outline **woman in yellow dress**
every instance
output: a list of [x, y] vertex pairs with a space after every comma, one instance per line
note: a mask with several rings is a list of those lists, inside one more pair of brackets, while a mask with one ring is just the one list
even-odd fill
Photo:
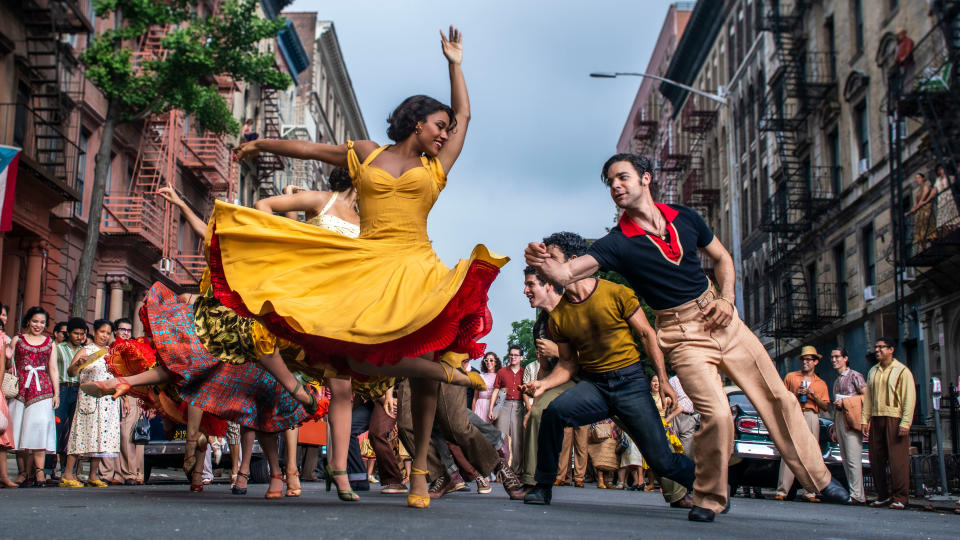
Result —
[[[461, 32], [451, 27], [448, 36], [441, 35], [443, 52], [449, 63], [452, 108], [424, 95], [407, 98], [391, 115], [387, 134], [397, 144], [382, 146], [366, 140], [336, 146], [299, 141], [256, 140], [236, 147], [236, 158], [245, 160], [266, 152], [302, 159], [312, 159], [347, 167], [356, 187], [361, 225], [360, 238], [353, 239], [242, 207], [217, 202], [207, 232], [207, 252], [215, 298], [241, 315], [257, 318], [277, 339], [277, 351], [259, 360], [281, 384], [306, 404], [311, 398], [297, 384], [287, 365], [305, 373], [332, 366], [340, 372], [362, 376], [402, 376], [411, 378], [416, 447], [408, 505], [424, 509], [429, 503], [425, 476], [429, 438], [435, 411], [438, 381], [485, 388], [485, 382], [474, 372], [467, 374], [460, 369], [461, 359], [480, 357], [486, 346], [476, 341], [490, 331], [492, 319], [486, 305], [488, 288], [507, 259], [476, 245], [470, 258], [449, 269], [436, 255], [427, 236], [427, 215], [447, 182], [447, 175], [462, 149], [471, 112], [461, 65]], [[304, 354], [296, 361], [281, 356], [285, 340], [300, 345]]]

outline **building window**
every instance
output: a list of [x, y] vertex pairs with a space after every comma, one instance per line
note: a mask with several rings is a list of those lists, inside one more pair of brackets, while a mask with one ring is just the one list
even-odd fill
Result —
[[873, 225], [869, 224], [862, 230], [862, 259], [864, 275], [864, 287], [876, 286], [876, 271], [875, 248], [875, 238]]
[[765, 203], [760, 197], [759, 182], [757, 177], [753, 177], [751, 181], [750, 191], [751, 191], [753, 198], [753, 203], [750, 208], [750, 218], [751, 222], [755, 228], [758, 228], [760, 223], [759, 216], [760, 207]]
[[846, 275], [845, 262], [846, 264], [844, 243], [841, 239], [841, 242], [833, 248], [833, 256], [834, 262], [835, 278], [837, 285], [837, 305], [841, 315], [845, 314], [847, 309], [846, 302]]
[[836, 196], [840, 194], [843, 188], [840, 161], [840, 142], [838, 130], [835, 126], [826, 136], [826, 144], [829, 155], [829, 159], [828, 164], [831, 168], [831, 177], [832, 181], [833, 195]]
[[864, 48], [864, 27], [863, 4], [862, 0], [852, 0], [852, 13], [854, 40], [854, 50], [857, 54], [863, 52]]
[[837, 74], [836, 51], [836, 35], [834, 19], [832, 15], [826, 19], [825, 25], [825, 31], [827, 42], [827, 50], [829, 54], [830, 70], [833, 80], [836, 80]]
[[867, 102], [865, 98], [864, 100], [854, 107], [854, 127], [858, 150], [858, 156], [859, 160], [858, 167], [858, 174], [864, 174], [870, 165], [869, 144], [869, 116], [867, 108]]

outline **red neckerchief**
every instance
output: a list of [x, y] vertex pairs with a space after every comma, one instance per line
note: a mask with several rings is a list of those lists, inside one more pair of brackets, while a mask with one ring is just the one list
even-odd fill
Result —
[[678, 265], [683, 255], [682, 246], [673, 222], [679, 212], [666, 204], [660, 203], [654, 203], [657, 208], [661, 211], [667, 223], [668, 242], [656, 235], [648, 235], [646, 231], [624, 213], [619, 222], [620, 229], [625, 236], [629, 238], [636, 236], [645, 235], [659, 248], [665, 258]]

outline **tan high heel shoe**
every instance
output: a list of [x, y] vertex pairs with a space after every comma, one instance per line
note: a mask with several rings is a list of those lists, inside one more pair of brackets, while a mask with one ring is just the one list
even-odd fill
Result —
[[[283, 495], [283, 488], [281, 485], [281, 489], [276, 491], [268, 489], [264, 495], [265, 499], [280, 499]], [[271, 474], [271, 479], [279, 479], [282, 481], [285, 479], [283, 473]]]
[[[301, 496], [302, 492], [302, 488], [299, 481], [300, 475], [299, 471], [295, 472], [288, 472], [286, 476], [287, 488], [285, 492], [285, 497], [297, 497]], [[295, 479], [297, 486], [293, 488], [291, 480]]]

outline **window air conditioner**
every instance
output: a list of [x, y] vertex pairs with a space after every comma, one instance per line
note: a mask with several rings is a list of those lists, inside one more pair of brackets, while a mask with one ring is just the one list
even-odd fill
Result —
[[864, 298], [867, 301], [874, 300], [876, 297], [876, 287], [873, 285], [864, 288], [863, 292]]
[[909, 267], [901, 272], [901, 281], [905, 282], [914, 280], [916, 277], [916, 273], [915, 268]]
[[172, 266], [172, 261], [168, 258], [162, 258], [159, 264], [161, 273], [170, 273]]
[[863, 158], [859, 160], [858, 169], [858, 174], [865, 174], [869, 169], [869, 162], [868, 158]]

